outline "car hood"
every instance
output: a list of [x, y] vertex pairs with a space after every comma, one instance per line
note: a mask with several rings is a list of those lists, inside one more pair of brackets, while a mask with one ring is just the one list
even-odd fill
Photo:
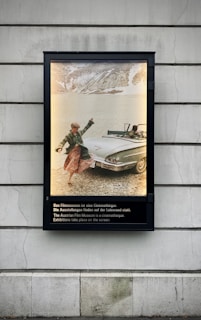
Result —
[[133, 149], [147, 145], [146, 144], [146, 139], [141, 140], [133, 139], [128, 139], [119, 137], [109, 136], [104, 136], [100, 138], [86, 138], [84, 141], [84, 145], [88, 148], [90, 152], [98, 156], [98, 157], [102, 157], [104, 158], [109, 155], [122, 151], [126, 150]]

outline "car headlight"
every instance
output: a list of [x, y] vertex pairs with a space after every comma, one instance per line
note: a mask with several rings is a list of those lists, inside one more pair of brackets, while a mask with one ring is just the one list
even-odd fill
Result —
[[118, 156], [112, 155], [113, 156], [108, 156], [105, 160], [108, 162], [115, 164], [117, 164], [119, 162], [120, 158]]

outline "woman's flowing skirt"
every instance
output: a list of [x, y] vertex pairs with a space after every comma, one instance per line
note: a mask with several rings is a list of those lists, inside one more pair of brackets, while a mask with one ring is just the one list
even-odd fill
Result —
[[71, 173], [80, 173], [87, 169], [88, 168], [93, 164], [94, 160], [91, 158], [84, 160], [85, 159], [81, 159], [81, 148], [78, 146], [76, 146], [70, 151], [64, 163], [64, 170], [65, 170]]

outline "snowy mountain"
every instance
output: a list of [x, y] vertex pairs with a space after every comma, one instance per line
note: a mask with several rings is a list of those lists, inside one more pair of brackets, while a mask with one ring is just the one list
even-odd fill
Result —
[[115, 63], [109, 61], [107, 62], [96, 62], [84, 63], [80, 62], [76, 63], [51, 63], [51, 92], [54, 93], [71, 92], [83, 94], [146, 94], [146, 63], [121, 62]]

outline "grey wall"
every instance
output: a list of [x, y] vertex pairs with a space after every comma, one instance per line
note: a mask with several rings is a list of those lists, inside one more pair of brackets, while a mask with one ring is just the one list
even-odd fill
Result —
[[[95, 316], [110, 315], [114, 316], [191, 315], [201, 315], [201, 206], [200, 202], [201, 166], [201, 0], [127, 0], [123, 1], [119, 0], [29, 0], [0, 0], [0, 189], [0, 269], [0, 316]], [[43, 153], [43, 52], [48, 50], [85, 51], [156, 51], [155, 108], [155, 220], [156, 231], [152, 232], [47, 232], [42, 231]]]

